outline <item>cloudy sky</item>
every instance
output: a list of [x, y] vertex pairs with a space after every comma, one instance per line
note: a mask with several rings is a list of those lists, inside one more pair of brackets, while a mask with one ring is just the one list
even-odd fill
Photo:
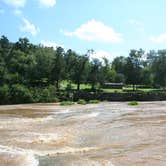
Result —
[[62, 46], [67, 49], [70, 48], [82, 54], [85, 53], [89, 49], [93, 49], [97, 52], [95, 56], [99, 57], [103, 55], [108, 58], [111, 59], [116, 56], [123, 55], [127, 55], [130, 49], [137, 49], [142, 48], [146, 50], [153, 49], [159, 49], [166, 48], [166, 25], [165, 21], [166, 13], [165, 6], [166, 8], [166, 0], [0, 0], [0, 35], [5, 35], [12, 41], [17, 41], [19, 37], [28, 37], [31, 42], [37, 44], [42, 43], [43, 45], [56, 47], [58, 45]]

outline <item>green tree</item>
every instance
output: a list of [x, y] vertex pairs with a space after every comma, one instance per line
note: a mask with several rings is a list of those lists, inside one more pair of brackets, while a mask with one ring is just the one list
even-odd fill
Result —
[[125, 72], [125, 67], [127, 59], [126, 57], [120, 56], [121, 57], [117, 57], [113, 60], [112, 65], [113, 69], [114, 68], [117, 73], [119, 73], [124, 74]]
[[72, 76], [74, 75], [74, 71], [76, 67], [75, 68], [75, 64], [77, 64], [77, 56], [79, 56], [77, 53], [70, 49], [65, 53], [64, 59], [65, 61], [65, 70], [66, 76], [65, 74], [66, 77], [64, 78], [68, 80], [68, 81], [72, 80]]
[[114, 81], [115, 77], [115, 70], [112, 68], [110, 63], [108, 59], [104, 58], [103, 59], [104, 63], [103, 64], [99, 64], [101, 65], [100, 70], [100, 76], [99, 81], [102, 86], [103, 83], [110, 82]]
[[58, 47], [55, 52], [55, 56], [53, 62], [52, 77], [52, 81], [55, 81], [56, 83], [56, 87], [58, 91], [59, 89], [59, 83], [65, 76], [64, 77], [65, 73], [65, 68], [64, 53], [64, 49], [62, 47]]
[[141, 84], [146, 85], [150, 85], [148, 86], [153, 85], [153, 75], [150, 67], [148, 66], [146, 67], [144, 67], [141, 72]]
[[5, 78], [8, 73], [8, 67], [7, 69], [8, 61], [8, 57], [12, 50], [12, 46], [7, 37], [3, 36], [0, 38], [0, 85], [4, 85], [2, 84], [6, 83], [6, 79]]
[[52, 48], [44, 47], [39, 46], [39, 47], [36, 48], [35, 51], [28, 56], [29, 58], [29, 68], [27, 68], [27, 79], [29, 80], [29, 84], [33, 85], [34, 86], [48, 86], [50, 84], [51, 80], [51, 73], [53, 68], [54, 50]]
[[91, 63], [90, 71], [89, 76], [89, 81], [91, 84], [91, 89], [94, 90], [95, 90], [95, 85], [99, 82], [100, 74], [99, 75], [102, 63], [97, 59], [93, 59]]
[[139, 84], [140, 82], [141, 84], [141, 58], [144, 53], [145, 52], [141, 49], [139, 50], [131, 50], [129, 56], [128, 58], [127, 56], [127, 59], [125, 67], [125, 71], [126, 83], [128, 84], [132, 84], [133, 86], [133, 90], [135, 90], [135, 85]]
[[159, 50], [158, 53], [158, 55], [153, 62], [152, 66], [152, 70], [154, 74], [154, 80], [155, 84], [159, 85], [164, 88], [165, 88], [166, 84], [166, 50]]
[[74, 65], [73, 68], [74, 66], [73, 70], [74, 69], [72, 73], [72, 81], [77, 84], [77, 90], [80, 90], [80, 85], [82, 81], [83, 83], [86, 79], [87, 72], [88, 66], [87, 68], [88, 63], [88, 59], [89, 59], [87, 55], [83, 55], [83, 56], [78, 55], [76, 56], [75, 57]]
[[117, 57], [113, 60], [112, 65], [112, 67], [115, 71], [116, 72], [115, 77], [115, 82], [120, 83], [121, 82], [125, 83], [126, 80], [125, 75], [125, 71], [127, 60], [127, 58], [122, 56], [118, 57]]

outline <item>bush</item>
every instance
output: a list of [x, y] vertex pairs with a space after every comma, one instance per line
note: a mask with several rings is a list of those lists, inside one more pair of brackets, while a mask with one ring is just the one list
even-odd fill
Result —
[[71, 101], [63, 101], [59, 104], [62, 106], [65, 106], [72, 105], [75, 103]]
[[94, 104], [96, 104], [100, 102], [99, 100], [91, 100], [87, 103]]
[[56, 90], [55, 87], [50, 85], [50, 86], [42, 88], [32, 88], [34, 101], [37, 102], [58, 102], [58, 100], [56, 96], [56, 92], [55, 94]]
[[77, 104], [81, 104], [84, 105], [88, 103], [83, 99], [79, 99], [77, 102]]
[[67, 91], [71, 91], [72, 90], [72, 86], [69, 82], [69, 85], [68, 83], [65, 89]]
[[4, 85], [0, 87], [0, 104], [9, 104], [10, 100], [10, 94], [8, 85]]
[[15, 84], [11, 86], [10, 91], [10, 102], [14, 104], [25, 103], [30, 103], [34, 102], [32, 93], [31, 92], [26, 86], [18, 84]]
[[42, 102], [57, 102], [59, 101], [56, 95], [56, 90], [55, 86], [49, 85], [51, 86], [43, 87], [28, 87], [24, 85], [19, 84], [15, 84], [10, 86], [6, 85], [0, 86], [0, 104], [17, 104]]
[[133, 106], [138, 105], [138, 102], [136, 101], [132, 101], [128, 103], [128, 105]]

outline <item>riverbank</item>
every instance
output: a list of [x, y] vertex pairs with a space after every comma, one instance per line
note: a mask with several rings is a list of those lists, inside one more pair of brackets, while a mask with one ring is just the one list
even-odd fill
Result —
[[134, 91], [122, 93], [111, 93], [95, 92], [89, 92], [82, 91], [74, 93], [74, 98], [73, 96], [74, 101], [76, 101], [80, 99], [80, 98], [88, 101], [89, 100], [94, 100], [94, 99], [102, 101], [134, 101], [132, 100], [139, 101], [166, 101], [166, 91], [162, 91], [142, 92], [134, 92]]
[[61, 90], [57, 91], [54, 86], [51, 86], [47, 88], [30, 88], [30, 89], [23, 87], [25, 88], [18, 86], [15, 90], [6, 88], [7, 89], [3, 88], [0, 90], [0, 105], [11, 104], [15, 104], [36, 103], [50, 103], [54, 102], [71, 101], [77, 102], [78, 100], [83, 99], [87, 101], [93, 100], [106, 101], [134, 101], [132, 100], [139, 101], [166, 101], [166, 91], [164, 90], [141, 91], [139, 90], [135, 91], [129, 90], [117, 91], [115, 90], [111, 92], [106, 92], [102, 90], [90, 91], [92, 90], [82, 90], [78, 91], [74, 90]]

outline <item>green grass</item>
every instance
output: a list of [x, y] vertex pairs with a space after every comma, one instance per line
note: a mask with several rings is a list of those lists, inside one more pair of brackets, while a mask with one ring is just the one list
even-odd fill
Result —
[[128, 104], [128, 105], [133, 106], [139, 105], [138, 104], [138, 102], [136, 101], [130, 101]]
[[62, 106], [65, 106], [72, 105], [75, 103], [71, 101], [63, 101], [59, 104]]
[[88, 103], [83, 99], [79, 99], [77, 102], [77, 104], [81, 104], [84, 105]]
[[137, 89], [145, 92], [149, 92], [154, 91], [159, 89], [149, 88], [139, 88]]
[[[137, 88], [138, 91], [147, 92], [149, 92], [154, 91], [159, 89], [151, 88]], [[131, 87], [124, 87], [123, 90], [126, 91], [133, 91], [133, 88]]]
[[122, 93], [124, 91], [121, 89], [104, 89], [106, 88], [102, 89], [103, 92], [110, 93]]
[[92, 104], [96, 104], [101, 102], [98, 100], [91, 100], [87, 103]]
[[[132, 91], [130, 92], [134, 91], [133, 90], [132, 86], [127, 86], [129, 87], [123, 87], [123, 89], [114, 89], [108, 88], [104, 89], [106, 88], [101, 88], [102, 91], [108, 93], [124, 93]], [[75, 83], [69, 82], [65, 80], [63, 81], [61, 81], [60, 88], [61, 90], [65, 90], [68, 84], [72, 85], [71, 86], [72, 90], [76, 90], [77, 89], [77, 85]], [[150, 88], [137, 88], [138, 91], [147, 92], [156, 91], [154, 90], [158, 90], [160, 89]], [[91, 85], [89, 84], [80, 84], [80, 90], [91, 89]]]
[[[63, 90], [65, 90], [67, 86], [69, 83], [68, 81], [62, 81], [60, 85], [60, 89]], [[91, 89], [91, 85], [89, 84], [80, 84], [80, 89], [84, 90], [85, 89]], [[70, 83], [72, 90], [76, 90], [77, 88], [77, 84], [73, 83]]]

